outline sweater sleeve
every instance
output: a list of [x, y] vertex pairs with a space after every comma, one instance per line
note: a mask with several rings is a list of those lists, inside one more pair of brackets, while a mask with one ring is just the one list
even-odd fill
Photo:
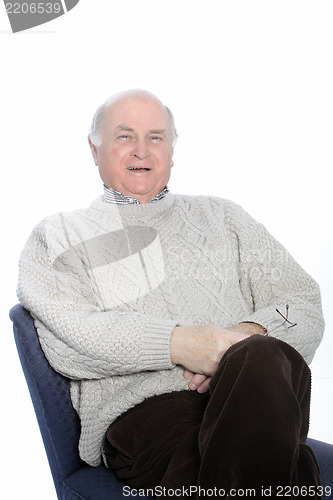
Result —
[[[320, 292], [318, 285], [301, 267], [291, 256], [287, 251], [266, 229], [263, 225], [258, 223], [239, 206], [229, 202], [225, 210], [225, 222], [235, 249], [238, 253], [240, 284], [243, 293], [253, 312], [241, 319], [245, 322], [253, 322], [259, 324], [266, 329], [268, 334], [288, 343], [298, 350], [307, 362], [311, 362], [323, 336], [324, 326]], [[288, 322], [280, 315], [288, 316]]]
[[21, 254], [19, 270], [18, 298], [23, 306], [28, 309], [34, 318], [42, 348], [48, 360], [55, 370], [72, 379], [97, 379], [149, 370], [160, 370], [173, 368], [170, 358], [170, 337], [176, 322], [166, 319], [152, 317], [130, 311], [123, 312], [115, 310], [103, 311], [96, 304], [88, 277], [78, 265], [75, 273], [62, 273], [53, 266], [46, 229], [47, 222], [43, 221], [34, 230]]

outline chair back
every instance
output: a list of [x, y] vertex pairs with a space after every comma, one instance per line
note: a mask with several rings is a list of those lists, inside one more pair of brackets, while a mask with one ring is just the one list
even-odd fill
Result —
[[78, 454], [78, 445], [80, 430], [80, 423], [79, 418], [72, 405], [70, 395], [70, 381], [58, 373], [50, 366], [40, 346], [33, 319], [28, 311], [18, 304], [11, 309], [10, 317], [13, 322], [14, 335], [19, 356], [31, 397], [42, 436], [52, 474], [57, 492], [61, 491], [63, 480], [84, 465]]

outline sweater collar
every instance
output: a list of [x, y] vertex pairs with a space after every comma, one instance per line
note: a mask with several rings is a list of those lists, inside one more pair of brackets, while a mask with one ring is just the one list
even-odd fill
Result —
[[100, 214], [104, 213], [107, 217], [111, 216], [133, 217], [143, 219], [149, 219], [153, 217], [158, 217], [170, 209], [173, 205], [175, 201], [175, 195], [169, 191], [161, 200], [155, 203], [144, 203], [140, 204], [134, 203], [123, 204], [113, 203], [108, 203], [104, 201], [103, 196], [100, 196], [93, 201], [90, 206], [90, 209], [97, 210]]

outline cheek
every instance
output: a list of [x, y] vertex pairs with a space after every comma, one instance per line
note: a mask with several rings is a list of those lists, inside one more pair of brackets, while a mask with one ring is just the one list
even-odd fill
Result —
[[108, 182], [114, 178], [117, 174], [117, 169], [118, 171], [116, 158], [115, 156], [109, 153], [105, 152], [99, 156], [99, 161], [98, 165], [99, 169], [99, 172], [104, 182]]
[[109, 150], [111, 151], [105, 151], [100, 157], [100, 163], [101, 167], [105, 170], [109, 170], [110, 171], [116, 169], [121, 162], [122, 157], [120, 153], [114, 150]]
[[130, 155], [130, 148], [128, 147], [118, 147], [114, 146], [108, 153], [108, 162], [118, 166], [125, 164], [126, 160]]
[[169, 168], [172, 164], [172, 154], [169, 152], [161, 151], [156, 155], [156, 159], [157, 159], [159, 164], [163, 166], [165, 169]]

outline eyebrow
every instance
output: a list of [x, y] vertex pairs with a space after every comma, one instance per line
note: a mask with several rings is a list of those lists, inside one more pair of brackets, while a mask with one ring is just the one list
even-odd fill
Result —
[[166, 133], [165, 129], [153, 129], [149, 131], [151, 133], [164, 135]]
[[132, 132], [135, 130], [130, 127], [123, 125], [118, 125], [117, 130], [131, 131]]

